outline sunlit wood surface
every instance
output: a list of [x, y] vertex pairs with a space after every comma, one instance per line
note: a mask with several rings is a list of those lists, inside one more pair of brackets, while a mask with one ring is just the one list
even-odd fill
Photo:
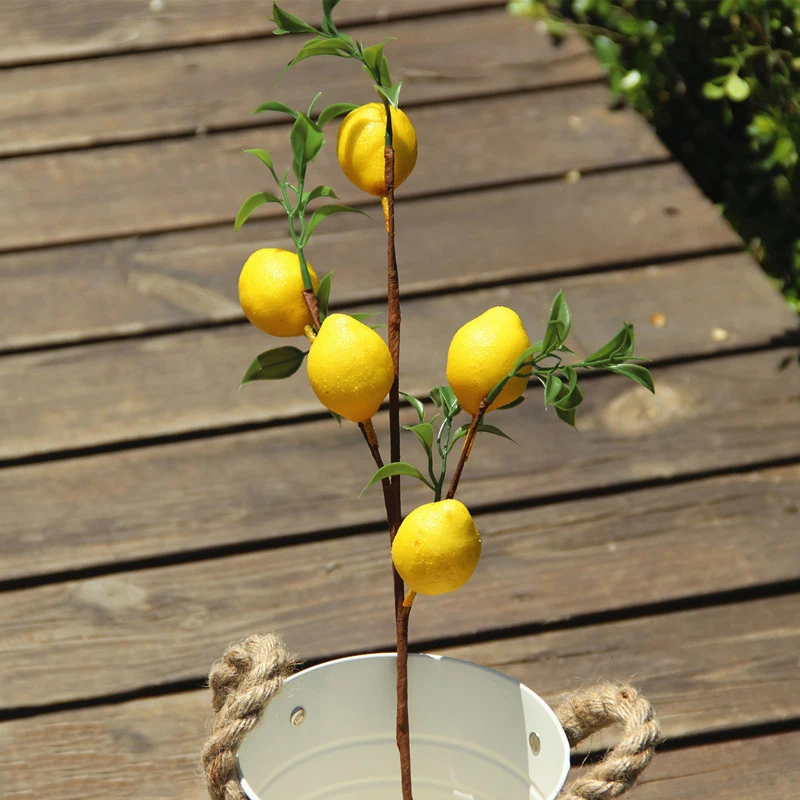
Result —
[[[210, 712], [203, 676], [229, 643], [253, 632], [281, 631], [290, 647], [310, 662], [392, 647], [391, 591], [381, 493], [358, 494], [373, 470], [357, 429], [337, 426], [317, 403], [301, 374], [284, 383], [237, 386], [247, 363], [271, 343], [244, 320], [235, 295], [240, 264], [257, 246], [288, 246], [285, 224], [269, 207], [234, 237], [231, 223], [241, 200], [265, 184], [243, 147], [265, 147], [282, 163], [289, 149], [285, 117], [249, 113], [268, 98], [305, 106], [319, 87], [324, 101], [368, 101], [371, 87], [352, 63], [308, 60], [274, 84], [298, 41], [271, 36], [267, 1], [28, 0], [0, 7], [0, 708], [0, 793], [6, 798], [193, 800], [205, 795], [197, 764]], [[622, 319], [635, 323], [639, 352], [653, 359], [656, 397], [615, 376], [588, 380], [577, 434], [543, 411], [537, 392], [503, 421], [520, 445], [480, 438], [459, 489], [484, 535], [484, 556], [473, 580], [459, 593], [416, 603], [411, 623], [412, 649], [450, 654], [504, 670], [555, 703], [562, 692], [601, 678], [633, 680], [656, 705], [669, 741], [633, 795], [641, 800], [795, 798], [800, 777], [800, 383], [796, 319], [718, 214], [635, 112], [612, 109], [598, 64], [578, 38], [555, 47], [531, 22], [507, 16], [502, 3], [477, 0], [346, 0], [336, 12], [365, 41], [396, 37], [387, 51], [421, 141], [418, 168], [397, 195], [398, 253], [405, 300], [402, 389], [422, 396], [443, 378], [447, 344], [456, 327], [494, 304], [514, 305], [532, 332], [542, 329], [552, 294], [563, 288], [575, 316], [574, 349], [588, 353], [615, 332]], [[335, 270], [333, 304], [340, 309], [379, 310], [384, 287], [381, 209], [348, 185], [328, 147], [313, 172], [372, 215], [328, 223], [308, 247], [317, 273]], [[317, 0], [286, 1], [300, 16], [317, 17]], [[405, 508], [428, 498], [417, 486], [406, 485]]]

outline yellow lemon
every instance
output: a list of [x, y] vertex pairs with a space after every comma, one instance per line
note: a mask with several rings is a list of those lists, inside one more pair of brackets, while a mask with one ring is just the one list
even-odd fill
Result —
[[[449, 347], [446, 372], [448, 381], [456, 395], [462, 408], [469, 414], [475, 415], [482, 401], [502, 378], [509, 373], [520, 354], [530, 346], [530, 340], [518, 315], [509, 308], [499, 306], [490, 309], [461, 327], [454, 336]], [[516, 400], [527, 387], [527, 379], [518, 377], [509, 380], [498, 396], [489, 407], [489, 412]]]
[[[386, 114], [384, 105], [376, 102], [361, 106], [348, 114], [340, 125], [337, 142], [337, 156], [342, 169], [346, 176], [355, 186], [372, 195], [381, 196], [386, 192], [384, 155]], [[396, 189], [407, 179], [414, 167], [417, 157], [417, 142], [415, 130], [407, 116], [402, 110], [392, 108], [391, 113], [395, 154], [395, 169], [394, 184]]]
[[325, 319], [309, 351], [307, 365], [309, 381], [316, 396], [325, 407], [348, 420], [358, 423], [368, 421], [378, 410], [394, 381], [394, 367], [388, 346], [378, 334], [369, 327], [345, 314], [332, 314]]
[[400, 526], [392, 545], [392, 559], [399, 574], [407, 585], [417, 593], [432, 595], [447, 593], [464, 585], [474, 572], [481, 554], [481, 537], [467, 508], [458, 500], [449, 499], [422, 505], [410, 512]]
[[[296, 253], [282, 249], [264, 248], [256, 251], [247, 259], [240, 274], [238, 286], [240, 303], [248, 319], [254, 326], [271, 335], [281, 337], [302, 336], [305, 326], [313, 323], [303, 295], [303, 282], [299, 259]], [[314, 290], [318, 285], [317, 277], [309, 263], [309, 273]]]

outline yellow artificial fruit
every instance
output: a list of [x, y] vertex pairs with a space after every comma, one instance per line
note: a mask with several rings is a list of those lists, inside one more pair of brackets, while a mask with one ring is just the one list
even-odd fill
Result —
[[392, 558], [398, 573], [411, 590], [420, 594], [437, 595], [453, 591], [464, 585], [474, 572], [481, 554], [481, 537], [467, 508], [459, 501], [452, 498], [419, 506], [407, 515], [397, 532], [392, 547]]
[[353, 422], [360, 423], [368, 421], [378, 410], [394, 381], [394, 367], [390, 352], [384, 340], [370, 327], [345, 314], [332, 314], [325, 319], [308, 353], [307, 368], [310, 384], [319, 401], [331, 411]]
[[[446, 372], [448, 381], [464, 411], [472, 415], [477, 412], [482, 401], [500, 380], [510, 372], [520, 354], [530, 346], [530, 341], [520, 318], [514, 311], [506, 307], [500, 306], [490, 309], [461, 327], [454, 336], [449, 347]], [[527, 378], [518, 377], [510, 379], [488, 409], [490, 411], [512, 402], [523, 393], [527, 385]]]
[[[385, 144], [386, 112], [383, 104], [375, 102], [361, 106], [349, 113], [340, 124], [337, 142], [337, 156], [344, 174], [355, 186], [372, 195], [382, 196], [386, 193], [384, 148]], [[399, 187], [411, 174], [417, 159], [417, 140], [415, 130], [406, 114], [402, 110], [392, 108], [391, 113], [393, 133], [393, 146], [395, 151], [394, 186]]]
[[[256, 251], [247, 259], [240, 274], [238, 287], [240, 303], [246, 316], [254, 326], [271, 335], [278, 337], [290, 337], [303, 335], [305, 327], [312, 324], [312, 319], [303, 295], [303, 282], [299, 259], [296, 253], [277, 248], [264, 248]], [[309, 263], [308, 268], [313, 288], [318, 286], [317, 276]]]

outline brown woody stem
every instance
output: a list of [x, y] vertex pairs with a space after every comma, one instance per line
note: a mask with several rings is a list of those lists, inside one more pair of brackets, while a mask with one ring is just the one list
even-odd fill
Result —
[[[384, 150], [386, 194], [382, 199], [385, 216], [387, 235], [387, 294], [388, 316], [388, 343], [394, 366], [394, 380], [389, 393], [389, 417], [391, 462], [401, 461], [400, 445], [399, 388], [400, 334], [401, 319], [399, 277], [395, 245], [394, 188], [394, 174], [395, 152], [391, 144], [391, 132], [387, 125], [387, 145]], [[397, 713], [396, 736], [400, 759], [402, 794], [403, 800], [413, 800], [412, 792], [408, 702], [408, 630], [410, 606], [406, 609], [403, 605], [403, 585], [397, 576], [395, 582], [395, 606], [397, 645]], [[401, 499], [400, 476], [393, 476], [391, 480], [391, 514], [387, 506], [390, 535], [393, 540], [401, 521]], [[391, 111], [387, 108], [387, 121]]]
[[320, 320], [319, 309], [316, 297], [313, 290], [309, 289], [303, 289], [303, 295], [304, 299], [311, 315], [315, 330], [315, 331], [319, 331], [320, 327]]
[[475, 438], [479, 427], [485, 414], [489, 404], [488, 397], [482, 400], [480, 405], [473, 417], [470, 426], [466, 435], [463, 447], [447, 494], [445, 499], [452, 499], [455, 495], [464, 467], [471, 453]]

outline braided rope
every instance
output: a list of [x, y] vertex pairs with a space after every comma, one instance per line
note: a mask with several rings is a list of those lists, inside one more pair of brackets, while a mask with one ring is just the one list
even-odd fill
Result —
[[237, 771], [237, 752], [244, 738], [260, 721], [267, 706], [295, 665], [295, 659], [288, 654], [280, 640], [274, 635], [254, 635], [228, 648], [220, 660], [213, 665], [208, 681], [212, 692], [212, 705], [215, 715], [208, 740], [203, 749], [201, 759], [210, 797], [214, 800], [247, 800], [240, 786]]
[[588, 772], [565, 788], [559, 796], [559, 800], [600, 800], [618, 797], [628, 790], [651, 761], [655, 748], [664, 738], [650, 702], [632, 686], [603, 683], [597, 686], [580, 690], [568, 696], [556, 712], [569, 741], [570, 747], [574, 747], [589, 736], [613, 724], [623, 724], [623, 736], [619, 743], [606, 754], [605, 758]]
[[[240, 786], [237, 771], [237, 752], [244, 738], [260, 721], [266, 708], [297, 663], [275, 635], [253, 635], [229, 648], [213, 666], [209, 678], [215, 717], [201, 758], [210, 797], [214, 800], [247, 800]], [[662, 739], [661, 730], [650, 703], [632, 686], [605, 683], [570, 694], [555, 712], [565, 731], [570, 747], [574, 747], [589, 736], [613, 724], [622, 723], [624, 730], [622, 740], [606, 754], [605, 759], [563, 790], [557, 800], [602, 800], [619, 797], [628, 790], [652, 759], [654, 748]]]

